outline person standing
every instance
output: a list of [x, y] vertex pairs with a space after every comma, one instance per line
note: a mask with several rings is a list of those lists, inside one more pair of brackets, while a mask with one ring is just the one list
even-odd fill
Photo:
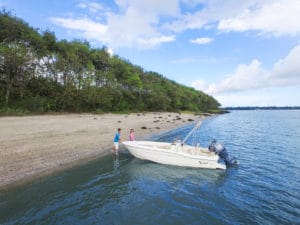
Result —
[[134, 132], [134, 130], [132, 129], [130, 129], [130, 133], [129, 138], [130, 141], [135, 141]]
[[113, 154], [114, 152], [117, 156], [118, 154], [119, 144], [121, 141], [121, 128], [118, 128], [117, 133], [115, 135], [113, 143], [114, 144], [113, 149]]

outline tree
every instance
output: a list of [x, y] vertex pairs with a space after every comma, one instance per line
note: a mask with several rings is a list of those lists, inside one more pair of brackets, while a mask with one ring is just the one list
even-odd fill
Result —
[[105, 47], [98, 49], [91, 48], [88, 42], [76, 40], [70, 42], [65, 40], [57, 41], [54, 33], [48, 30], [39, 33], [39, 30], [31, 27], [24, 21], [3, 10], [0, 15], [0, 101], [11, 107], [16, 107], [39, 112], [51, 110], [60, 111], [72, 111], [83, 112], [94, 111], [159, 110], [177, 111], [181, 110], [206, 111], [219, 108], [219, 103], [212, 97], [204, 93], [177, 83], [155, 72], [148, 72], [126, 60], [115, 55], [111, 56]]
[[0, 66], [1, 80], [4, 82], [6, 91], [5, 98], [5, 104], [8, 105], [9, 101], [10, 94], [13, 88], [16, 88], [18, 92], [22, 95], [22, 89], [25, 82], [30, 76], [34, 74], [34, 71], [36, 64], [34, 60], [34, 52], [22, 42], [13, 42], [9, 44], [1, 43], [0, 48], [0, 59], [1, 57]]

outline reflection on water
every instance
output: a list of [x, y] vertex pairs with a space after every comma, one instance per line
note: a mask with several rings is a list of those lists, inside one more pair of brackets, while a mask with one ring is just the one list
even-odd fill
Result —
[[195, 181], [195, 180], [199, 181], [203, 181], [207, 183], [213, 183], [217, 184], [218, 182], [222, 182], [226, 177], [226, 172], [223, 170], [218, 170], [202, 169], [181, 167], [158, 164], [150, 162], [137, 159], [132, 159], [130, 163], [127, 166], [127, 170], [129, 175], [134, 179], [138, 179], [142, 178], [147, 177], [147, 179], [157, 180], [160, 182], [179, 182], [183, 179], [187, 179], [191, 182]]
[[[15, 189], [0, 196], [0, 224], [123, 224], [245, 224], [299, 224], [300, 212], [300, 182], [299, 178], [300, 164], [300, 154], [295, 154], [300, 148], [300, 111], [281, 112], [275, 111], [253, 111], [249, 112], [235, 112], [205, 121], [201, 127], [198, 136], [201, 146], [207, 146], [213, 137], [225, 144], [229, 152], [240, 160], [240, 165], [236, 167], [230, 167], [226, 170], [217, 170], [186, 168], [158, 164], [134, 158], [126, 151], [117, 156], [111, 154], [84, 165], [36, 181], [32, 183]], [[159, 141], [171, 141], [177, 138], [182, 139], [192, 129], [190, 125], [154, 138]], [[193, 143], [192, 137], [186, 143]]]
[[113, 160], [113, 165], [114, 171], [117, 171], [120, 166], [119, 157], [119, 155], [117, 155], [113, 154], [112, 156], [113, 158], [112, 162]]

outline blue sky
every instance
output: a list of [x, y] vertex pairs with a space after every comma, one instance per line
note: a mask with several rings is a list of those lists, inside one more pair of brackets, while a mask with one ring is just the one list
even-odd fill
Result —
[[23, 19], [33, 27], [55, 32], [58, 39], [65, 39], [69, 40], [78, 39], [89, 41], [93, 47], [100, 47], [104, 45], [113, 53], [149, 71], [155, 71], [176, 82], [201, 90], [216, 98], [224, 106], [300, 106], [300, 0], [228, 0], [224, 1], [216, 0], [106, 0], [99, 1], [79, 0], [50, 0], [46, 1], [36, 0], [0, 0], [0, 7], [10, 11], [15, 15]]

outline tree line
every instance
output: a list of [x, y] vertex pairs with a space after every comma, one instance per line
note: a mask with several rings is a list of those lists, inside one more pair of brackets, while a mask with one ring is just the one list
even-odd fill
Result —
[[92, 48], [88, 42], [77, 40], [69, 41], [57, 39], [54, 33], [48, 30], [42, 31], [31, 27], [26, 22], [3, 9], [0, 14], [0, 110], [17, 110], [40, 113], [45, 112], [109, 112], [132, 111], [177, 111], [184, 110], [205, 112], [218, 109], [220, 105], [213, 97], [189, 87], [181, 85], [155, 72], [145, 70], [116, 55], [110, 55], [105, 46], [101, 48]]

